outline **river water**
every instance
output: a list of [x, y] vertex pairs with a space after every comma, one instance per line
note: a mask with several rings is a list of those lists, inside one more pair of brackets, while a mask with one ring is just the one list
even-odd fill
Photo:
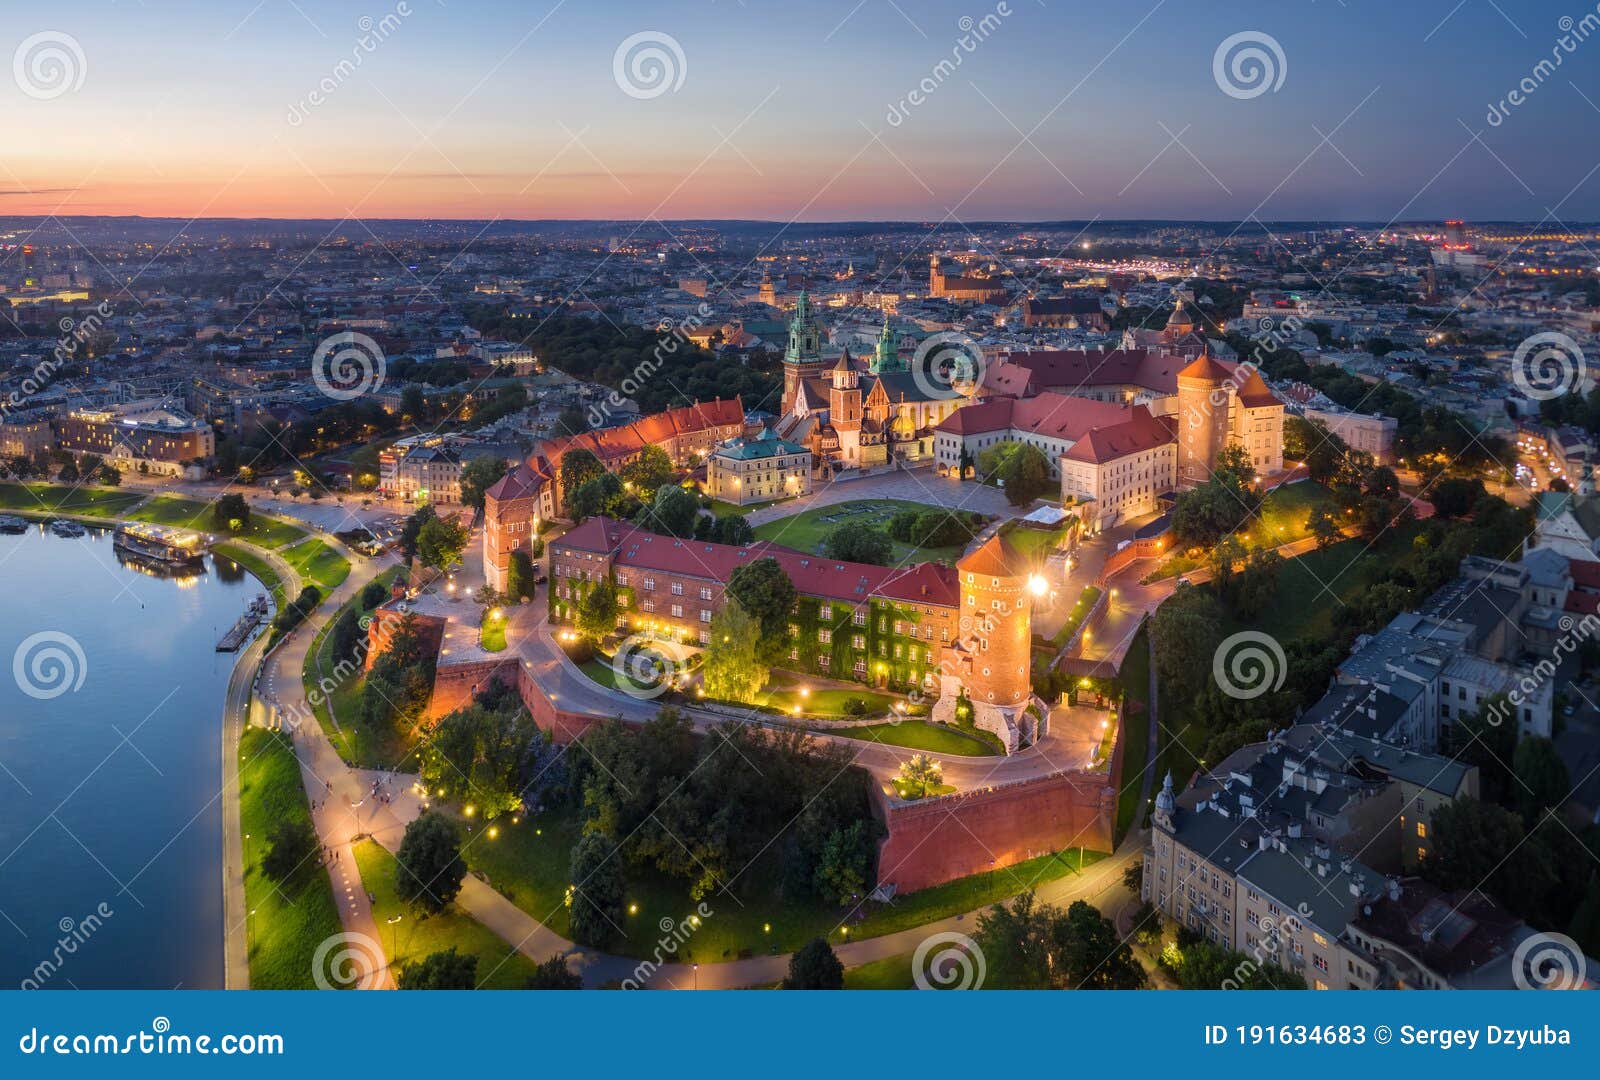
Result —
[[235, 655], [214, 651], [218, 640], [261, 588], [226, 559], [208, 559], [204, 573], [183, 578], [157, 576], [119, 558], [107, 530], [92, 530], [81, 539], [60, 538], [35, 525], [24, 535], [0, 535], [0, 988], [221, 988], [223, 977], [223, 939], [220, 774], [222, 706]]

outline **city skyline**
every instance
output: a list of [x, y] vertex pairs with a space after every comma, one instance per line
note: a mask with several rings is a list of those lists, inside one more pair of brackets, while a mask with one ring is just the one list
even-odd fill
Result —
[[[1418, 220], [1447, 217], [1564, 222], [1600, 218], [1600, 184], [1580, 133], [1600, 119], [1600, 105], [1559, 67], [1536, 71], [1563, 39], [1559, 5], [1427, 4], [1357, 16], [1344, 7], [1226, 4], [1202, 14], [1157, 2], [1101, 14], [1022, 2], [969, 7], [837, 3], [796, 10], [696, 4], [588, 12], [563, 3], [529, 9], [492, 3], [464, 13], [419, 0], [372, 8], [342, 2], [309, 10], [274, 0], [253, 7], [182, 5], [182, 36], [135, 8], [71, 15], [25, 4], [17, 25], [49, 28], [15, 43], [10, 118], [17, 139], [0, 176], [0, 214], [192, 217], [858, 221], [1247, 220]], [[1243, 47], [1266, 61], [1267, 85], [1237, 83], [1228, 63]], [[1565, 35], [1579, 56], [1588, 38], [1581, 22]], [[1506, 105], [1507, 93], [1533, 79], [1520, 105]]]

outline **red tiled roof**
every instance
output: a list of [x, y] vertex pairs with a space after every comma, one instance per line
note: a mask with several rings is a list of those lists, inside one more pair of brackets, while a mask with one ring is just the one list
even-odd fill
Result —
[[780, 563], [800, 594], [858, 604], [874, 597], [907, 603], [954, 607], [959, 605], [959, 590], [954, 570], [939, 563], [924, 563], [902, 568], [843, 562], [800, 552], [765, 541], [739, 546], [678, 539], [653, 533], [632, 524], [605, 517], [591, 517], [552, 543], [559, 547], [569, 547], [598, 554], [614, 554], [614, 564], [619, 567], [679, 574], [726, 583], [736, 568], [770, 556]]
[[603, 461], [637, 455], [647, 445], [660, 445], [677, 436], [743, 423], [744, 415], [741, 397], [693, 404], [651, 415], [628, 425], [547, 440], [540, 445], [537, 452], [553, 463], [559, 463], [561, 456], [569, 450], [587, 448]]
[[1229, 370], [1225, 368], [1207, 353], [1203, 353], [1177, 374], [1180, 378], [1203, 379], [1215, 381], [1225, 381], [1229, 376]]
[[1117, 349], [1105, 351], [1073, 350], [1046, 350], [1006, 354], [1000, 363], [990, 368], [984, 382], [984, 390], [993, 393], [1023, 396], [1030, 390], [1056, 390], [1070, 393], [1082, 387], [1129, 385], [1138, 386], [1160, 393], [1175, 393], [1176, 375], [1183, 359], [1142, 349]]
[[1131, 410], [1129, 419], [1123, 423], [1092, 430], [1062, 456], [1066, 460], [1102, 464], [1124, 456], [1149, 450], [1174, 441], [1175, 437], [1171, 428], [1159, 418], [1153, 417], [1145, 406], [1136, 406]]
[[1569, 559], [1569, 572], [1576, 588], [1584, 590], [1594, 590], [1600, 593], [1600, 562], [1581, 559]]
[[959, 409], [934, 429], [964, 435], [1011, 430], [1069, 441], [1078, 440], [1094, 428], [1126, 422], [1130, 415], [1129, 407], [1052, 392], [1043, 392], [1027, 398], [1001, 398]]
[[974, 551], [958, 560], [957, 567], [959, 571], [988, 576], [1023, 576], [1029, 572], [1029, 561], [1004, 537], [996, 532]]
[[525, 464], [520, 464], [508, 472], [485, 492], [486, 497], [499, 502], [531, 497], [543, 486], [547, 478]]

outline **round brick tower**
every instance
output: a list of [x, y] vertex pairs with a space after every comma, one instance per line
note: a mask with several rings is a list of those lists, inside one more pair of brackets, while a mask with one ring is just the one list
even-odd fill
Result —
[[1028, 710], [1031, 703], [1031, 619], [1028, 560], [998, 533], [956, 563], [961, 605], [957, 639], [945, 650], [941, 662], [941, 695], [931, 718], [938, 723], [954, 721], [959, 700], [970, 702], [974, 724], [997, 735], [1010, 753], [1035, 736], [1037, 725]]
[[1180, 480], [1199, 484], [1209, 478], [1219, 453], [1226, 446], [1231, 430], [1230, 395], [1224, 387], [1230, 373], [1207, 354], [1203, 354], [1177, 373], [1178, 420], [1178, 471]]

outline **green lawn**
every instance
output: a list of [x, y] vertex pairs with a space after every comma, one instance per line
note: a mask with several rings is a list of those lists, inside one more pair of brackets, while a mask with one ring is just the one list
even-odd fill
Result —
[[328, 874], [319, 861], [310, 861], [282, 885], [272, 881], [258, 868], [268, 849], [267, 839], [272, 825], [281, 820], [310, 820], [309, 807], [290, 739], [283, 733], [248, 727], [242, 734], [240, 749], [240, 822], [242, 838], [250, 979], [252, 989], [314, 989], [312, 959], [318, 944], [343, 930]]
[[[710, 963], [766, 953], [788, 953], [820, 935], [836, 944], [900, 931], [991, 904], [1076, 871], [1080, 853], [1071, 850], [896, 897], [892, 905], [879, 907], [843, 932], [844, 909], [817, 903], [797, 903], [784, 900], [778, 888], [759, 885], [778, 876], [774, 867], [764, 858], [742, 878], [738, 899], [716, 892], [704, 901], [713, 912], [677, 953], [680, 960]], [[532, 917], [566, 937], [569, 922], [564, 904], [571, 850], [580, 830], [572, 815], [548, 812], [527, 817], [514, 826], [502, 820], [499, 836], [493, 841], [484, 836], [466, 845], [464, 854], [473, 871], [481, 871], [495, 888]], [[629, 868], [625, 873], [629, 906], [625, 926], [627, 937], [609, 947], [622, 955], [648, 957], [657, 946], [662, 918], [682, 921], [696, 908], [682, 882]], [[1105, 856], [1089, 851], [1081, 857], [1086, 866]]]
[[941, 754], [972, 756], [991, 756], [1003, 754], [1003, 747], [998, 738], [988, 732], [920, 721], [906, 721], [898, 724], [882, 724], [816, 729], [819, 733], [880, 743]]
[[[397, 864], [395, 858], [371, 839], [356, 845], [355, 853], [364, 888], [373, 896], [372, 911], [376, 923], [384, 935], [383, 944], [395, 972], [436, 952], [454, 947], [461, 953], [478, 957], [477, 976], [480, 989], [522, 989], [533, 972], [535, 964], [488, 929], [453, 905], [438, 915], [423, 915], [404, 903], [395, 892], [394, 879]], [[399, 921], [391, 926], [388, 920], [399, 915]]]
[[1070, 531], [1070, 525], [1066, 523], [1050, 528], [1039, 528], [1011, 523], [1011, 527], [1002, 527], [1001, 532], [1016, 549], [1033, 563], [1042, 565], [1050, 554]]
[[[359, 673], [350, 678], [340, 679], [333, 673], [340, 659], [328, 653], [329, 634], [333, 625], [346, 610], [360, 610], [360, 594], [350, 599], [321, 629], [308, 651], [303, 683], [317, 720], [344, 761], [349, 764], [365, 768], [389, 768], [399, 765], [407, 755], [407, 749], [397, 736], [384, 737], [373, 734], [355, 720], [365, 677]], [[405, 571], [399, 566], [386, 569], [375, 579], [386, 587]], [[322, 688], [324, 679], [332, 687], [331, 691], [311, 696], [313, 690]], [[338, 727], [332, 722], [335, 715], [341, 719]]]
[[507, 619], [502, 615], [496, 616], [491, 614], [486, 616], [480, 628], [480, 643], [483, 649], [488, 652], [501, 652], [507, 647], [506, 632]]
[[18, 510], [44, 514], [62, 513], [104, 517], [119, 517], [144, 497], [141, 493], [112, 488], [82, 487], [36, 483], [18, 483], [0, 483], [0, 510]]
[[[903, 510], [922, 512], [931, 508], [927, 505], [892, 499], [874, 499], [847, 502], [812, 509], [758, 526], [754, 531], [755, 537], [805, 552], [820, 554], [825, 540], [832, 531], [847, 523], [865, 523], [883, 529], [894, 514]], [[927, 561], [953, 562], [964, 551], [964, 545], [920, 548], [897, 541], [893, 544], [892, 565], [903, 565]]]
[[1250, 625], [1284, 642], [1303, 636], [1322, 638], [1332, 636], [1334, 611], [1397, 564], [1406, 565], [1414, 557], [1412, 541], [1424, 529], [1424, 523], [1412, 522], [1386, 532], [1374, 546], [1368, 538], [1356, 538], [1285, 561], [1279, 573], [1276, 601]]
[[850, 968], [845, 971], [844, 989], [849, 990], [910, 990], [915, 988], [912, 966], [913, 957], [910, 953]]
[[311, 538], [303, 541], [281, 552], [282, 557], [293, 567], [304, 583], [316, 584], [325, 598], [349, 576], [350, 564], [338, 551], [320, 539]]
[[[212, 517], [212, 503], [169, 495], [157, 495], [129, 517], [136, 520], [206, 532], [222, 532]], [[303, 539], [306, 535], [305, 530], [255, 511], [251, 516], [250, 524], [239, 533], [229, 535], [269, 548], [279, 548]]]
[[1051, 644], [1058, 649], [1064, 646], [1086, 617], [1100, 596], [1102, 591], [1099, 587], [1091, 584], [1084, 587], [1063, 625], [1051, 639]]
[[272, 595], [276, 609], [281, 611], [286, 601], [285, 585], [271, 563], [242, 544], [225, 541], [212, 546], [213, 558], [226, 558], [257, 578]]

